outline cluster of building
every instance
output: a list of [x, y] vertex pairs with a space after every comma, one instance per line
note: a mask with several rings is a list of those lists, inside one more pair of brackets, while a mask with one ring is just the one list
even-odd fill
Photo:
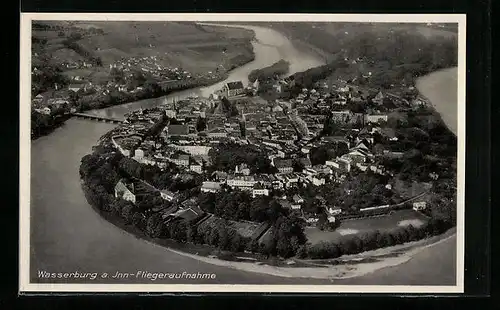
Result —
[[67, 112], [76, 112], [76, 110], [71, 104], [71, 99], [69, 91], [65, 90], [60, 91], [51, 91], [36, 95], [31, 102], [32, 103], [31, 107], [32, 111], [35, 111], [42, 114], [49, 115], [54, 111], [63, 109]]
[[124, 58], [114, 63], [109, 65], [110, 70], [113, 69], [120, 70], [124, 73], [124, 77], [129, 79], [133, 77], [133, 72], [138, 70], [159, 80], [178, 80], [189, 79], [193, 77], [193, 74], [181, 68], [165, 66], [164, 61], [161, 56], [157, 56], [132, 57], [128, 58]]
[[61, 66], [69, 70], [84, 69], [86, 69], [94, 67], [94, 65], [90, 62], [83, 60], [77, 60], [75, 61], [63, 61], [61, 64]]
[[[221, 101], [216, 99], [221, 95], [229, 99], [242, 97], [247, 90], [242, 83], [230, 83], [225, 85], [222, 91], [208, 99], [195, 97], [167, 102], [154, 109], [137, 111], [128, 115], [128, 122], [115, 132], [112, 141], [119, 151], [141, 163], [165, 168], [172, 163], [190, 173], [204, 173], [210, 164], [209, 151], [223, 141], [230, 141], [240, 144], [250, 144], [265, 152], [276, 173], [253, 173], [247, 164], [238, 165], [233, 171], [216, 171], [206, 177], [200, 191], [216, 193], [228, 187], [250, 192], [253, 197], [273, 195], [274, 190], [286, 191], [291, 188], [305, 186], [321, 186], [330, 182], [343, 183], [352, 169], [384, 175], [393, 175], [381, 163], [380, 157], [402, 158], [403, 153], [384, 149], [374, 150], [374, 138], [376, 134], [390, 141], [398, 141], [394, 130], [383, 125], [388, 119], [388, 114], [379, 111], [367, 113], [355, 113], [345, 108], [340, 100], [358, 98], [366, 99], [360, 91], [353, 92], [352, 87], [339, 87], [334, 91], [306, 89], [295, 99], [269, 102], [254, 98], [247, 98], [239, 109], [239, 117], [229, 117], [219, 109]], [[329, 110], [331, 119], [342, 127], [341, 134], [330, 136], [319, 135], [324, 125], [327, 115], [309, 113], [302, 106], [311, 104], [318, 106], [322, 104]], [[311, 165], [311, 154], [320, 147], [337, 149], [343, 143], [343, 152], [334, 158], [328, 158], [324, 164]], [[281, 204], [295, 210], [301, 210], [303, 200], [298, 194], [280, 200]], [[157, 125], [167, 119], [156, 135], [148, 135], [152, 127]], [[326, 211], [332, 219], [342, 211], [338, 208], [332, 207]], [[370, 99], [375, 102], [382, 102], [384, 95], [380, 92]], [[420, 204], [414, 207], [420, 210], [426, 207]]]
[[[141, 196], [155, 194], [159, 193], [161, 198], [169, 202], [178, 201], [178, 195], [168, 190], [159, 190], [146, 182], [139, 180], [135, 180], [127, 181], [122, 178], [115, 186], [114, 193], [116, 198], [124, 199], [134, 204], [137, 203]], [[200, 209], [197, 204], [196, 198], [191, 198], [183, 201], [180, 204], [172, 206], [167, 204], [166, 207], [157, 207], [151, 210], [153, 212], [158, 212], [166, 223], [172, 220], [179, 220], [187, 222], [192, 222], [207, 217], [207, 214]]]

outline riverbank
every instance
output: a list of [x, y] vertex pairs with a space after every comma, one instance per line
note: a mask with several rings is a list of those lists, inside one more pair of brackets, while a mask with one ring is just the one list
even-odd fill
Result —
[[[434, 247], [455, 237], [456, 228], [452, 228], [441, 235], [399, 245], [382, 248], [351, 255], [344, 255], [336, 259], [322, 260], [305, 260], [297, 259], [281, 260], [281, 264], [276, 264], [276, 260], [264, 260], [240, 253], [232, 253], [231, 260], [218, 257], [210, 253], [221, 252], [216, 249], [206, 245], [180, 244], [173, 240], [154, 239], [147, 236], [140, 230], [132, 225], [125, 224], [122, 220], [105, 213], [94, 207], [95, 211], [112, 224], [141, 240], [161, 246], [172, 253], [213, 265], [248, 272], [286, 278], [301, 278], [323, 280], [344, 280], [362, 277], [382, 269], [394, 267], [408, 262], [415, 256], [427, 249]], [[241, 260], [235, 262], [235, 258]]]
[[458, 122], [458, 116], [457, 111], [458, 107], [457, 88], [458, 68], [455, 67], [439, 70], [417, 79], [416, 86], [421, 95], [429, 101], [442, 118], [447, 127], [457, 136]]
[[47, 115], [34, 111], [31, 114], [31, 140], [35, 140], [51, 133], [57, 128], [64, 125], [65, 122], [70, 118], [71, 118], [71, 114], [68, 113], [63, 115]]
[[312, 278], [317, 279], [340, 280], [355, 278], [360, 277], [384, 268], [393, 267], [408, 262], [416, 255], [427, 248], [436, 246], [454, 237], [454, 228], [448, 232], [439, 236], [434, 237], [406, 244], [364, 252], [359, 254], [343, 256], [337, 259], [340, 263], [335, 265], [331, 265], [313, 261], [297, 261], [307, 264], [314, 264], [316, 267], [281, 267], [265, 265], [258, 265], [254, 263], [223, 261], [223, 260], [195, 255], [171, 249], [169, 250], [181, 255], [199, 260], [203, 262], [249, 272], [260, 273], [275, 276], [291, 278]]

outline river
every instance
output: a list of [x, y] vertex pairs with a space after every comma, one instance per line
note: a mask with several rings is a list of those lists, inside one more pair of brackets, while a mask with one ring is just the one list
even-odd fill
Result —
[[[58, 283], [73, 282], [67, 279], [53, 279], [48, 281], [38, 278], [38, 271], [57, 272], [106, 272], [113, 275], [116, 271], [134, 273], [140, 270], [154, 272], [189, 272], [216, 273], [216, 280], [196, 280], [196, 283], [225, 284], [333, 284], [327, 280], [276, 277], [268, 275], [246, 272], [206, 263], [174, 253], [162, 247], [137, 238], [101, 218], [87, 203], [80, 186], [78, 171], [81, 158], [90, 152], [100, 136], [110, 130], [113, 125], [75, 119], [70, 119], [62, 126], [49, 135], [31, 142], [30, 244], [30, 282], [35, 283], [45, 282]], [[246, 76], [251, 70], [269, 65], [281, 59], [289, 61], [291, 65], [291, 73], [322, 64], [321, 57], [297, 50], [284, 36], [273, 30], [260, 27], [247, 26], [255, 31], [257, 41], [253, 42], [256, 57], [254, 61], [231, 72], [227, 81], [238, 80], [246, 81]], [[452, 251], [441, 251], [437, 245], [433, 255], [431, 246], [426, 255], [421, 255], [419, 264], [421, 273], [409, 273], [405, 265], [411, 262], [389, 269], [381, 274], [381, 280], [405, 283], [411, 277], [411, 284], [442, 284], [442, 277], [436, 277], [436, 270], [448, 270]], [[131, 103], [93, 112], [112, 117], [122, 117], [126, 112], [143, 107], [153, 107], [164, 100], [160, 98]], [[366, 277], [351, 279], [344, 283], [355, 284], [392, 284], [378, 282], [378, 274], [383, 271], [378, 271]], [[169, 98], [187, 96], [193, 93], [205, 95], [220, 87], [220, 82], [218, 85], [172, 94]], [[78, 280], [79, 283], [93, 283], [97, 282], [114, 283], [148, 283], [147, 280], [128, 279], [116, 281], [109, 279], [103, 280]], [[162, 279], [150, 283], [194, 283], [193, 280], [180, 280]], [[448, 259], [434, 259], [437, 257], [448, 257]], [[345, 281], [335, 281], [335, 284], [341, 284]]]
[[430, 100], [435, 109], [439, 112], [443, 120], [451, 131], [456, 135], [457, 134], [458, 120], [457, 110], [458, 106], [457, 90], [458, 84], [457, 77], [458, 75], [457, 68], [453, 67], [434, 72], [418, 79], [416, 84], [417, 88], [426, 98]]
[[[233, 81], [241, 81], [246, 86], [248, 83], [248, 75], [252, 70], [261, 68], [272, 65], [282, 59], [290, 63], [289, 74], [304, 71], [310, 68], [325, 64], [324, 58], [318, 54], [296, 48], [285, 36], [273, 29], [262, 27], [245, 25], [244, 27], [255, 32], [255, 40], [251, 42], [255, 56], [254, 60], [240, 67], [238, 67], [230, 71], [229, 77], [225, 80], [210, 86], [185, 90], [173, 93], [167, 96], [156, 98], [142, 100], [126, 104], [98, 110], [89, 111], [88, 113], [114, 118], [122, 118], [127, 112], [141, 108], [149, 108], [154, 107], [160, 104], [165, 100], [182, 99], [192, 95], [207, 97], [211, 94], [220, 89], [225, 83]], [[207, 25], [213, 25], [215, 24], [203, 23]], [[219, 24], [218, 26], [228, 26]]]

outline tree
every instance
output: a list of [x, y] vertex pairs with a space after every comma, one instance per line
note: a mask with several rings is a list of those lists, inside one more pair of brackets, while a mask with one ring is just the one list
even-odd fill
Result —
[[302, 220], [296, 217], [292, 216], [288, 216], [280, 215], [276, 221], [272, 230], [272, 238], [275, 250], [277, 254], [285, 258], [291, 257], [297, 252], [298, 248], [306, 242], [306, 238], [304, 234], [303, 228], [303, 224]]
[[200, 193], [198, 197], [198, 204], [201, 209], [206, 212], [213, 213], [215, 208], [215, 202], [217, 197], [216, 197], [215, 193]]
[[259, 79], [259, 82], [264, 82], [267, 80], [273, 79], [276, 75], [280, 76], [288, 72], [289, 68], [289, 62], [285, 61], [282, 59], [270, 66], [258, 69], [252, 70], [248, 76], [249, 81], [253, 83], [255, 80]]
[[186, 242], [187, 240], [187, 227], [188, 229], [186, 222], [185, 222], [181, 220], [177, 220], [169, 223], [171, 225], [168, 227], [170, 238], [171, 238], [179, 242]]
[[294, 256], [295, 253], [291, 243], [289, 239], [285, 238], [279, 238], [277, 241], [276, 248], [277, 254], [282, 257], [287, 258], [293, 256]]
[[145, 220], [145, 218], [143, 214], [139, 212], [134, 212], [132, 216], [132, 225], [138, 228], [143, 229], [143, 225]]
[[147, 219], [146, 224], [146, 232], [149, 236], [153, 238], [157, 238], [161, 235], [163, 227], [162, 222], [161, 216], [158, 214], [153, 214]]
[[80, 169], [79, 168], [81, 178], [85, 179], [89, 177], [100, 165], [102, 162], [99, 156], [93, 154], [89, 154], [84, 156], [81, 160]]
[[326, 160], [330, 159], [329, 158], [328, 155], [328, 151], [326, 147], [322, 146], [318, 147], [315, 147], [311, 149], [310, 154], [310, 160], [312, 165], [325, 164]]
[[116, 68], [112, 68], [110, 71], [110, 76], [113, 80], [115, 82], [121, 84], [125, 82], [125, 76], [123, 71]]
[[127, 203], [125, 200], [121, 199], [114, 199], [110, 205], [110, 211], [119, 216], [121, 216], [121, 213], [124, 206], [128, 204]]
[[73, 41], [77, 41], [81, 39], [82, 37], [81, 33], [75, 32], [71, 32], [69, 36], [69, 39]]
[[196, 243], [194, 244], [199, 243], [200, 239], [200, 237], [198, 233], [198, 231], [194, 225], [190, 224], [187, 225], [186, 234], [186, 238], [187, 242]]
[[121, 213], [121, 217], [126, 221], [124, 222], [128, 224], [132, 222], [132, 217], [134, 213], [133, 211], [134, 207], [132, 204], [128, 203], [122, 208]]
[[143, 73], [138, 70], [136, 70], [132, 72], [131, 82], [131, 86], [134, 88], [141, 86], [143, 86], [147, 89], [155, 93], [155, 84], [157, 85], [155, 81], [151, 80], [147, 80]]
[[196, 125], [196, 129], [199, 133], [200, 132], [205, 130], [207, 125], [206, 118], [198, 117]]
[[321, 134], [327, 136], [336, 134], [339, 128], [338, 126], [333, 119], [331, 114], [331, 112], [325, 120], [323, 128], [321, 132]]
[[151, 96], [156, 96], [162, 93], [162, 89], [159, 84], [155, 81], [151, 80], [148, 80], [144, 82], [144, 89], [149, 93], [153, 95]]
[[301, 172], [303, 171], [305, 167], [303, 163], [302, 162], [298, 160], [294, 160], [293, 163], [293, 168], [294, 172]]
[[169, 203], [162, 198], [160, 194], [161, 193], [157, 191], [155, 192], [151, 192], [141, 197], [137, 204], [137, 208], [142, 212], [146, 212], [150, 211], [155, 208], [161, 208], [168, 207]]

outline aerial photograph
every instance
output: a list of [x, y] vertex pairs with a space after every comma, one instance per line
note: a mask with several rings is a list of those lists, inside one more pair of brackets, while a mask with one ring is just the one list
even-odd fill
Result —
[[313, 285], [456, 286], [457, 280], [457, 164], [459, 28], [457, 23], [397, 22], [249, 21], [47, 20], [30, 21], [31, 118], [30, 122], [29, 231], [29, 284], [112, 284]]

